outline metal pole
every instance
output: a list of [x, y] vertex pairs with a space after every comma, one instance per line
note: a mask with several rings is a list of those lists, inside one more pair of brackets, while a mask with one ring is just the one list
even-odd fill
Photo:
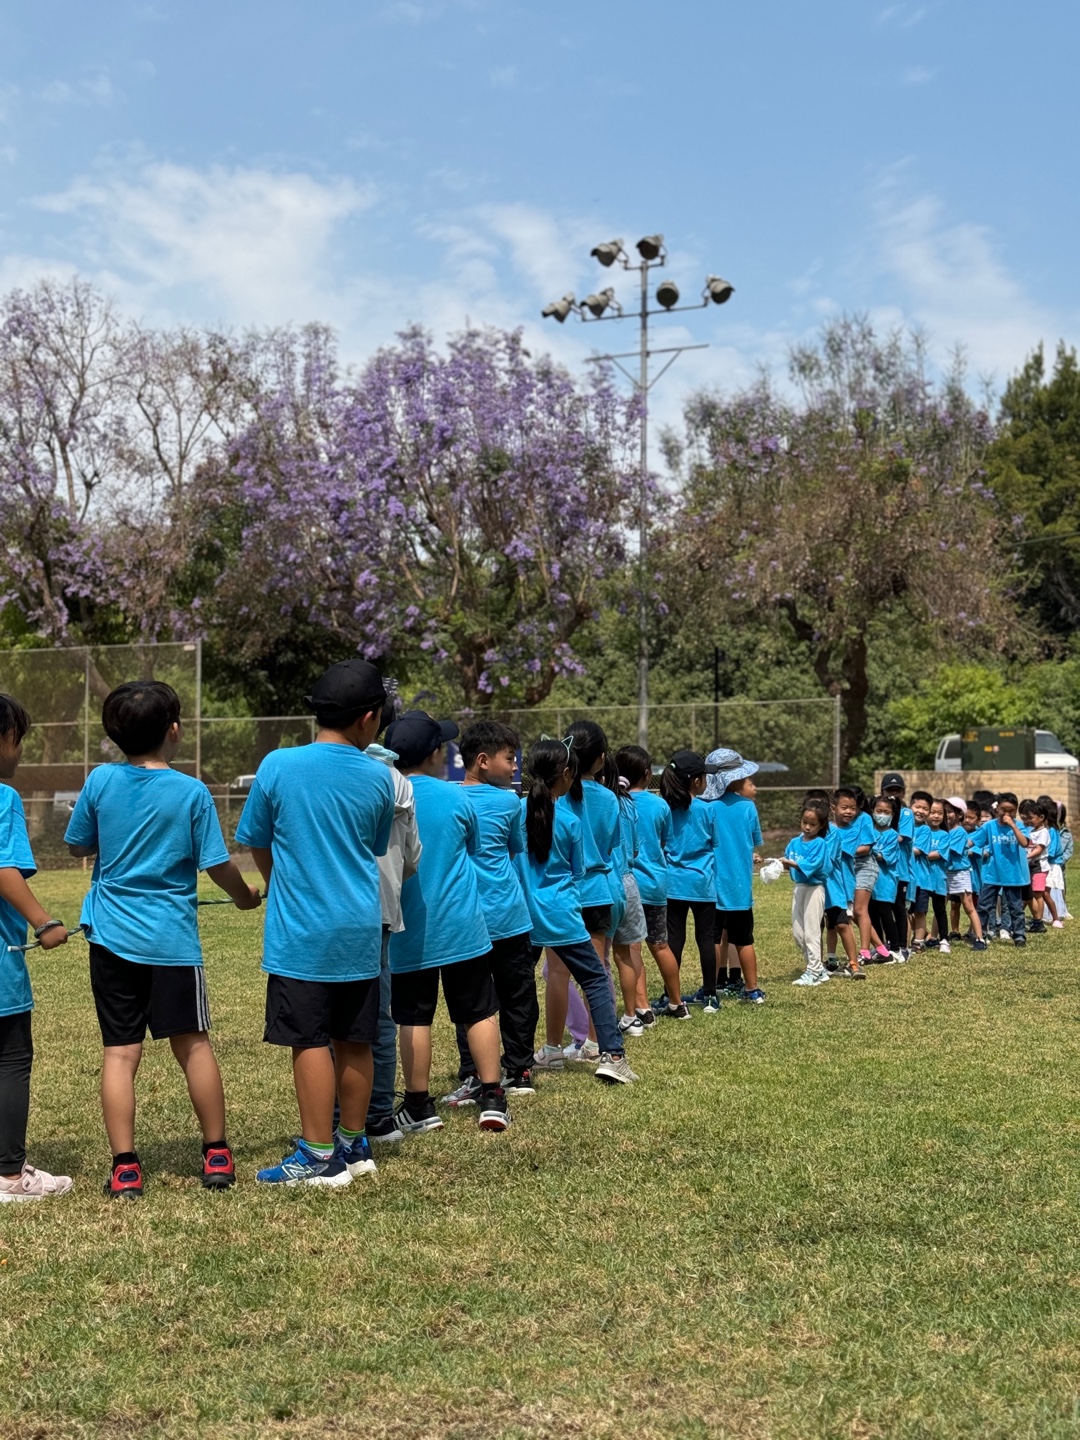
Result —
[[638, 744], [643, 748], [648, 749], [649, 712], [648, 565], [647, 561], [648, 531], [647, 488], [648, 464], [648, 262], [642, 259], [641, 270], [640, 352], [639, 358], [640, 370], [638, 386], [641, 404], [640, 436], [639, 520], [639, 640]]
[[720, 742], [720, 720], [719, 713], [720, 691], [720, 660], [721, 654], [719, 646], [714, 646], [713, 669], [713, 749], [719, 748]]
[[84, 711], [83, 716], [84, 738], [84, 785], [89, 774], [90, 738], [90, 651], [88, 647], [84, 649]]
[[841, 779], [841, 732], [842, 720], [841, 699], [838, 692], [834, 698], [834, 733], [833, 756], [834, 788], [840, 787]]
[[201, 779], [202, 757], [202, 642], [200, 637], [195, 643], [195, 777]]

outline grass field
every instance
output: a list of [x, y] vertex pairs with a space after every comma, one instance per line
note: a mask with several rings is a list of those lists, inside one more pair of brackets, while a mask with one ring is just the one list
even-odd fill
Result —
[[[921, 960], [807, 993], [786, 983], [797, 973], [787, 922], [787, 888], [760, 890], [759, 935], [768, 1005], [661, 1027], [630, 1045], [641, 1085], [609, 1091], [583, 1069], [543, 1079], [507, 1136], [480, 1134], [465, 1116], [381, 1159], [379, 1175], [340, 1191], [262, 1192], [252, 1181], [257, 1165], [280, 1157], [296, 1123], [287, 1056], [261, 1044], [260, 918], [218, 907], [201, 913], [212, 1007], [242, 1182], [226, 1195], [205, 1194], [193, 1177], [199, 1150], [180, 1075], [164, 1045], [151, 1047], [141, 1075], [140, 1145], [149, 1187], [141, 1204], [109, 1204], [99, 1192], [108, 1161], [95, 1098], [99, 1052], [82, 943], [31, 960], [38, 1004], [31, 1158], [76, 1176], [76, 1194], [61, 1203], [0, 1207], [0, 1436], [354, 1436], [545, 1440], [549, 1437], [1051, 1437], [1080, 1435], [1080, 1236], [1077, 1175], [1077, 941], [1080, 925], [1034, 940], [1023, 958], [1008, 947]], [[45, 874], [36, 888], [53, 910], [73, 922], [83, 875]], [[456, 1064], [448, 1022], [441, 1023], [433, 1085], [448, 1083]]]

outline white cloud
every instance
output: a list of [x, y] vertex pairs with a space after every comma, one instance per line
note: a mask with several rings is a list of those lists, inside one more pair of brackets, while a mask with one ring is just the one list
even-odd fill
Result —
[[513, 65], [506, 65], [492, 70], [489, 75], [489, 80], [492, 88], [509, 90], [514, 88], [517, 82], [517, 67]]
[[114, 88], [108, 75], [102, 71], [94, 75], [73, 83], [62, 80], [54, 80], [44, 87], [41, 93], [41, 98], [53, 105], [85, 104], [110, 105], [115, 98]]
[[909, 29], [920, 23], [928, 15], [928, 7], [913, 7], [907, 4], [893, 4], [880, 11], [877, 18], [880, 25], [890, 25], [896, 28]]
[[1020, 281], [1008, 272], [990, 227], [949, 218], [942, 200], [931, 194], [913, 194], [906, 190], [901, 172], [892, 171], [874, 194], [874, 267], [897, 294], [896, 316], [926, 327], [940, 363], [958, 342], [964, 349], [975, 374], [993, 374], [1000, 381], [1020, 365], [1030, 349], [1042, 339], [1052, 344], [1062, 329], [1062, 320], [1033, 300]]
[[923, 66], [909, 67], [903, 72], [902, 80], [905, 85], [914, 86], [919, 86], [927, 84], [934, 79], [936, 73], [933, 69]]

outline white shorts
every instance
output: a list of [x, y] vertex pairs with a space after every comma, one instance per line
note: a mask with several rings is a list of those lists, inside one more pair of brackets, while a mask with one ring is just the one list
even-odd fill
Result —
[[962, 871], [948, 872], [947, 878], [949, 895], [959, 895], [972, 893], [972, 873], [969, 868]]

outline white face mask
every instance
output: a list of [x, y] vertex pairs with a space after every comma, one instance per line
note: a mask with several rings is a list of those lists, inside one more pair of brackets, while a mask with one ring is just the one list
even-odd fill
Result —
[[891, 814], [876, 811], [872, 814], [874, 823], [877, 827], [882, 829], [886, 828], [891, 824], [892, 818]]

